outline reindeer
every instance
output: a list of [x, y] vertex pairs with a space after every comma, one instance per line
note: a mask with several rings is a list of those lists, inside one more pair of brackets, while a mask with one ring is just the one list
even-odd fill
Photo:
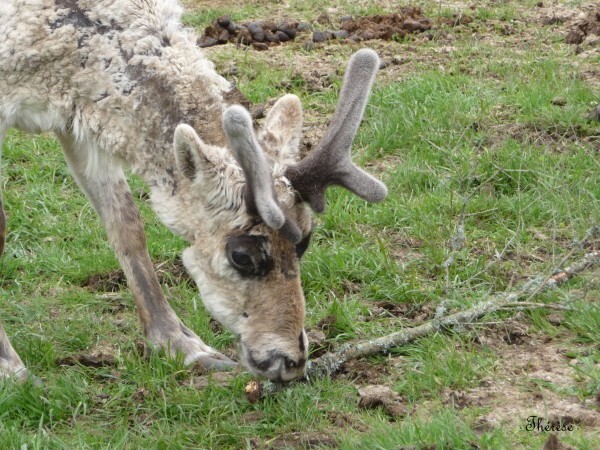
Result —
[[[313, 226], [311, 213], [324, 211], [326, 187], [340, 185], [369, 202], [381, 202], [388, 192], [383, 184], [353, 164], [349, 155], [379, 63], [378, 55], [368, 48], [356, 52], [349, 62], [336, 110], [322, 140], [304, 159], [299, 156], [303, 114], [299, 99], [293, 95], [283, 95], [268, 113], [260, 130], [255, 132], [250, 113], [237, 103], [236, 90], [219, 75], [195, 44], [195, 36], [180, 25], [181, 7], [173, 0], [0, 0], [0, 147], [7, 130], [12, 127], [31, 132], [53, 132], [59, 140], [72, 175], [97, 212], [133, 293], [148, 349], [162, 349], [170, 356], [182, 353], [185, 364], [197, 363], [207, 368], [226, 369], [238, 364], [210, 347], [180, 321], [163, 294], [148, 253], [141, 218], [123, 173], [126, 168], [141, 176], [149, 186], [151, 206], [163, 223], [174, 233], [183, 237], [190, 245], [182, 254], [183, 263], [197, 284], [205, 307], [238, 338], [240, 360], [251, 373], [279, 382], [302, 377], [306, 365], [308, 341], [304, 330], [305, 302], [300, 282], [299, 261], [308, 246]], [[0, 324], [0, 375], [24, 379], [30, 375]], [[0, 236], [3, 249], [7, 227], [4, 213], [0, 207]]]

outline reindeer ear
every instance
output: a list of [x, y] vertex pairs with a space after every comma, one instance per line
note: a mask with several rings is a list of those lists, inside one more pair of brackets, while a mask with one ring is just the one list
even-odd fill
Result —
[[215, 167], [221, 164], [226, 164], [227, 160], [226, 156], [219, 153], [219, 148], [204, 143], [191, 126], [184, 124], [177, 125], [174, 135], [174, 147], [176, 163], [179, 169], [188, 179], [193, 180], [199, 176], [213, 172]]
[[185, 176], [191, 180], [195, 178], [197, 170], [200, 168], [201, 163], [199, 154], [200, 148], [204, 144], [199, 137], [193, 128], [188, 125], [181, 124], [177, 126], [174, 135], [174, 147], [176, 162], [179, 169]]
[[282, 97], [276, 102], [267, 115], [264, 126], [259, 135], [259, 141], [263, 142], [267, 148], [278, 150], [278, 155], [273, 155], [281, 161], [288, 160], [296, 161], [299, 150], [299, 146], [302, 132], [303, 114], [301, 103], [298, 97], [292, 94], [287, 94]]

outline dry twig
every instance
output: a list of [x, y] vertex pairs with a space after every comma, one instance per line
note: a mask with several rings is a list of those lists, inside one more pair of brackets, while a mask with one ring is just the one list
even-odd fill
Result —
[[567, 311], [573, 311], [574, 308], [564, 305], [557, 304], [553, 303], [537, 303], [533, 302], [519, 301], [520, 302], [512, 303], [505, 304], [500, 308], [504, 310], [517, 309], [526, 309], [541, 308], [558, 310]]

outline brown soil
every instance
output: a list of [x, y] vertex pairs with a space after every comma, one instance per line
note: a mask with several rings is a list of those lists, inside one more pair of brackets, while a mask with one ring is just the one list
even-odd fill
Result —
[[368, 385], [358, 389], [359, 397], [358, 407], [364, 409], [370, 409], [381, 408], [386, 414], [392, 418], [400, 418], [406, 415], [408, 411], [407, 405], [400, 396], [385, 385]]
[[369, 310], [370, 315], [364, 319], [367, 321], [375, 319], [380, 320], [383, 318], [389, 318], [395, 320], [403, 319], [408, 322], [401, 322], [410, 326], [414, 326], [420, 323], [431, 319], [435, 314], [436, 310], [436, 306], [433, 302], [429, 302], [421, 304], [387, 301], [378, 301], [374, 302], [365, 302], [365, 305]]
[[[531, 332], [526, 315], [519, 313], [514, 318], [503, 323], [483, 325], [474, 337], [476, 347], [495, 353], [498, 361], [488, 376], [483, 378], [478, 386], [465, 390], [448, 389], [442, 392], [443, 402], [458, 409], [477, 408], [482, 411], [477, 418], [474, 427], [476, 431], [487, 431], [500, 427], [519, 429], [525, 426], [527, 417], [534, 415], [543, 418], [543, 424], [583, 426], [592, 428], [600, 426], [600, 398], [581, 401], [575, 394], [578, 388], [583, 388], [581, 378], [576, 369], [578, 360], [571, 357], [573, 352], [585, 355], [588, 351], [585, 347], [572, 343], [566, 332], [560, 337], [553, 338], [544, 334]], [[359, 385], [359, 407], [365, 409], [380, 408], [393, 419], [404, 416], [409, 412], [406, 403], [386, 383], [398, 377], [403, 364], [402, 357], [389, 359], [387, 364], [375, 363], [362, 359], [348, 361], [336, 377], [346, 378]], [[549, 322], [559, 327], [564, 320], [562, 312], [556, 312]], [[428, 400], [417, 405], [416, 413], [432, 410]], [[331, 414], [330, 420], [343, 426], [345, 420], [343, 414]]]
[[87, 355], [83, 354], [75, 355], [71, 355], [57, 360], [55, 364], [62, 366], [72, 366], [79, 365], [87, 367], [100, 368], [98, 367], [116, 366], [117, 364], [115, 357], [109, 354], [99, 353], [95, 354], [91, 354]]
[[444, 401], [458, 409], [469, 407], [477, 407], [486, 410], [477, 419], [477, 429], [486, 430], [507, 425], [517, 428], [525, 426], [527, 417], [534, 415], [542, 417], [545, 423], [582, 425], [592, 427], [600, 426], [600, 413], [591, 401], [582, 402], [573, 394], [579, 385], [578, 376], [575, 366], [578, 361], [565, 356], [565, 348], [574, 348], [572, 344], [540, 334], [529, 335], [527, 326], [517, 318], [502, 324], [489, 327], [479, 333], [477, 340], [481, 346], [490, 349], [499, 356], [499, 362], [490, 376], [481, 380], [480, 386], [464, 390], [446, 390], [443, 394]]
[[568, 445], [566, 445], [561, 442], [556, 434], [551, 434], [548, 438], [543, 447], [542, 446], [542, 450], [575, 450], [574, 448]]
[[351, 39], [356, 40], [363, 40], [381, 39], [385, 40], [400, 39], [410, 33], [422, 32], [432, 28], [432, 20], [422, 16], [421, 8], [413, 7], [404, 7], [399, 13], [395, 13], [384, 15], [378, 15], [347, 20], [342, 23], [341, 29], [348, 32]]
[[533, 125], [513, 124], [509, 124], [498, 128], [501, 133], [508, 134], [516, 140], [525, 142], [537, 145], [550, 147], [558, 151], [562, 151], [563, 147], [571, 144], [574, 142], [584, 142], [592, 144], [600, 144], [600, 131], [595, 132], [583, 129], [580, 126], [565, 128], [555, 126], [541, 127], [537, 127]]
[[345, 428], [350, 428], [360, 432], [365, 432], [369, 429], [365, 424], [356, 417], [350, 414], [339, 411], [333, 411], [327, 412], [327, 417], [328, 419], [334, 427], [337, 430]]
[[367, 384], [380, 384], [386, 381], [386, 380], [390, 374], [389, 368], [383, 363], [372, 363], [367, 360], [361, 359], [356, 360], [351, 360], [345, 363], [336, 377], [349, 379], [356, 383]]
[[262, 443], [257, 439], [251, 440], [252, 448], [255, 449], [275, 450], [292, 449], [316, 449], [325, 447], [330, 448], [338, 448], [338, 443], [331, 435], [318, 432], [294, 432], [276, 438], [268, 442]]
[[579, 16], [576, 19], [570, 26], [564, 41], [568, 44], [573, 44], [577, 45], [583, 43], [587, 40], [589, 44], [598, 46], [600, 42], [600, 5], [596, 10], [590, 11]]

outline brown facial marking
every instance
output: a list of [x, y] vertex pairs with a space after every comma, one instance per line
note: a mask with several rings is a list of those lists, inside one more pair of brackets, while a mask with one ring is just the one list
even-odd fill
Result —
[[306, 251], [309, 245], [312, 234], [312, 232], [309, 232], [295, 247], [296, 255], [298, 259], [302, 258], [302, 257]]
[[299, 348], [301, 352], [304, 352], [306, 350], [304, 340], [303, 332], [301, 332], [298, 339], [299, 339]]
[[279, 233], [270, 231], [271, 255], [273, 262], [273, 269], [265, 276], [261, 278], [249, 288], [250, 292], [248, 293], [250, 301], [246, 309], [252, 322], [252, 331], [258, 334], [267, 333], [275, 331], [282, 335], [289, 336], [290, 342], [296, 341], [297, 334], [301, 331], [304, 319], [304, 299], [299, 277], [299, 262], [295, 252], [295, 245], [290, 242]]
[[280, 259], [280, 273], [287, 279], [292, 279], [299, 276], [299, 268], [298, 259], [296, 255], [296, 250], [295, 245], [285, 239], [278, 239], [276, 244], [274, 246]]

